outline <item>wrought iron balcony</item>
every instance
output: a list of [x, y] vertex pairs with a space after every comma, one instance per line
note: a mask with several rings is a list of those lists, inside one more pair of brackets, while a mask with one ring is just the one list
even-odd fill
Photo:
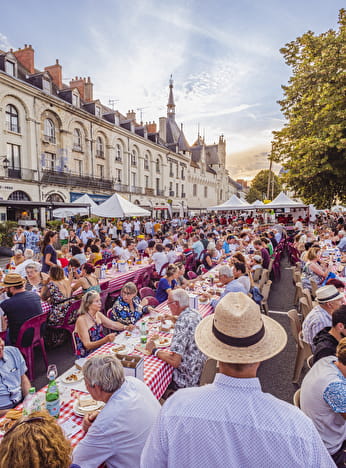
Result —
[[141, 194], [143, 193], [143, 189], [140, 187], [135, 186], [131, 186], [130, 191], [132, 193], [137, 194]]
[[48, 184], [56, 185], [69, 186], [67, 185], [81, 187], [93, 189], [113, 190], [114, 183], [113, 179], [108, 179], [92, 176], [83, 176], [78, 173], [70, 172], [64, 172], [49, 170], [44, 169], [41, 178], [41, 182]]
[[128, 192], [128, 186], [120, 183], [116, 182], [114, 186], [114, 190], [118, 192]]
[[18, 179], [30, 181], [38, 180], [37, 171], [32, 170], [32, 169], [17, 167], [9, 167], [5, 172], [7, 178]]
[[156, 195], [159, 196], [164, 196], [165, 193], [164, 190], [159, 190], [161, 189], [157, 190], [156, 191]]

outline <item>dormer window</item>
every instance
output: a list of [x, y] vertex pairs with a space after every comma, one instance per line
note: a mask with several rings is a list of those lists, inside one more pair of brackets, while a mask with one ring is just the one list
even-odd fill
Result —
[[43, 91], [44, 91], [49, 94], [51, 94], [51, 82], [48, 80], [44, 78], [42, 80], [42, 87]]
[[73, 106], [78, 107], [80, 106], [80, 102], [79, 95], [73, 93], [72, 96], [72, 102]]
[[96, 106], [95, 109], [95, 113], [96, 117], [99, 117], [100, 119], [101, 115], [101, 108], [98, 106]]
[[5, 63], [5, 69], [6, 73], [14, 77], [16, 76], [16, 64], [13, 62], [9, 60], [6, 60]]

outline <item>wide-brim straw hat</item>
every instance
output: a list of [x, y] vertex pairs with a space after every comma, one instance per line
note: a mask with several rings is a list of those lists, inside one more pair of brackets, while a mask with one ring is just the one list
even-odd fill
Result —
[[216, 307], [215, 313], [203, 319], [196, 328], [195, 335], [195, 340], [198, 347], [205, 355], [216, 360], [227, 363], [249, 364], [264, 361], [274, 356], [283, 350], [287, 342], [287, 336], [285, 330], [279, 323], [265, 315], [261, 314], [259, 306], [248, 296], [241, 292], [225, 294]]
[[0, 287], [10, 287], [21, 286], [25, 285], [26, 281], [20, 274], [14, 273], [9, 273], [8, 275], [7, 273], [2, 283], [0, 283]]
[[321, 287], [316, 290], [316, 301], [319, 303], [325, 303], [339, 299], [344, 298], [343, 294], [339, 292], [337, 288], [333, 285], [327, 285]]

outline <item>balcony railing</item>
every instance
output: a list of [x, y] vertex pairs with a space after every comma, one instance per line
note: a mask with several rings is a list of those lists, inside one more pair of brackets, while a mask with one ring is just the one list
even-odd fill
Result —
[[43, 141], [46, 142], [53, 144], [56, 144], [56, 137], [52, 135], [48, 135], [44, 134], [43, 137]]
[[148, 196], [154, 196], [155, 194], [155, 192], [153, 188], [145, 188], [144, 190], [144, 194]]
[[10, 132], [20, 133], [20, 128], [18, 123], [8, 122], [7, 123], [7, 130], [12, 131]]
[[116, 182], [114, 186], [114, 190], [118, 192], [128, 192], [128, 186], [120, 183]]
[[156, 195], [159, 196], [164, 196], [164, 190], [157, 189], [156, 191]]
[[49, 170], [44, 169], [42, 173], [41, 180], [43, 183], [57, 185], [68, 186], [66, 185], [90, 188], [109, 190], [113, 190], [114, 183], [113, 179], [108, 179], [90, 176], [82, 176], [78, 173], [70, 172], [64, 172]]
[[141, 194], [143, 193], [143, 189], [140, 187], [135, 186], [131, 186], [130, 190], [131, 192], [132, 193], [137, 194]]
[[31, 170], [33, 169], [23, 168], [13, 167], [9, 167], [6, 172], [6, 176], [9, 178], [25, 180], [30, 181], [36, 180], [36, 182], [38, 178], [37, 175], [37, 171]]

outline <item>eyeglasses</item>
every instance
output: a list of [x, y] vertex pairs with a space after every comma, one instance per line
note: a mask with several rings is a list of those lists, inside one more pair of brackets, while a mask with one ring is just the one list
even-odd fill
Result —
[[4, 434], [4, 438], [5, 437], [21, 425], [28, 423], [30, 423], [40, 421], [44, 421], [44, 418], [42, 417], [35, 417], [28, 419], [24, 419], [18, 423], [16, 423]]

